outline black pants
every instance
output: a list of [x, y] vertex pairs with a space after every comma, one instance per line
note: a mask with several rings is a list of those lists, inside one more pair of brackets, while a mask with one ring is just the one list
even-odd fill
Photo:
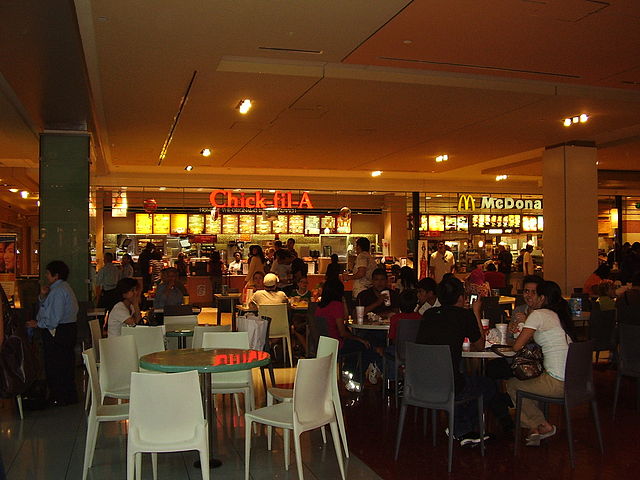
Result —
[[41, 329], [43, 341], [45, 370], [49, 392], [49, 399], [53, 401], [57, 401], [64, 404], [77, 402], [77, 395], [75, 381], [75, 354], [74, 350], [77, 339], [77, 327], [76, 323], [61, 324], [57, 327], [55, 337], [51, 335], [48, 329]]

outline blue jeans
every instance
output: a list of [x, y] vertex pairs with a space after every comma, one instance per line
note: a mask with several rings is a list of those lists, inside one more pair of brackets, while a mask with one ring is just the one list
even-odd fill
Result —
[[[461, 392], [456, 393], [455, 400], [458, 401], [476, 396], [483, 395], [484, 406], [488, 406], [491, 402], [496, 394], [496, 385], [494, 381], [485, 377], [464, 375], [465, 381], [465, 385]], [[454, 436], [459, 438], [468, 433], [474, 431], [479, 432], [477, 400], [472, 399], [464, 403], [455, 405]]]

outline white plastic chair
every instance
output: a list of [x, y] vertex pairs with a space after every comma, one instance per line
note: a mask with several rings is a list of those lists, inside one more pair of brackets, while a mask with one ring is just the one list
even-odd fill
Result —
[[194, 329], [192, 348], [202, 348], [203, 336], [205, 332], [231, 332], [231, 325], [196, 325]]
[[153, 353], [165, 350], [164, 337], [164, 326], [138, 326], [134, 327], [123, 327], [121, 333], [123, 336], [128, 335], [133, 336], [135, 340], [138, 356], [141, 357], [150, 353]]
[[198, 372], [189, 371], [161, 376], [135, 372], [131, 374], [131, 391], [128, 442], [127, 440], [127, 480], [134, 480], [137, 471], [137, 479], [142, 477], [142, 453], [152, 453], [153, 478], [157, 480], [157, 453], [198, 450], [200, 455], [201, 469], [203, 480], [208, 480], [210, 476], [209, 467], [208, 428], [203, 412]]
[[283, 351], [288, 351], [290, 366], [293, 367], [292, 352], [290, 333], [290, 328], [288, 318], [288, 308], [287, 304], [278, 304], [274, 305], [262, 305], [258, 307], [258, 312], [260, 317], [264, 316], [272, 318], [270, 326], [269, 338], [283, 339]]
[[87, 420], [87, 430], [82, 479], [86, 480], [89, 468], [91, 467], [93, 460], [97, 437], [99, 422], [127, 420], [129, 412], [129, 404], [107, 405], [103, 405], [100, 401], [102, 395], [99, 382], [94, 347], [86, 350], [82, 353], [84, 361], [89, 378], [89, 389], [91, 392], [92, 403]]
[[[253, 379], [251, 370], [241, 370], [243, 371], [216, 373], [212, 375], [212, 393], [217, 394], [234, 393], [232, 394], [243, 393], [245, 402], [245, 412], [255, 409], [255, 398], [253, 386]], [[205, 332], [203, 336], [202, 348], [235, 348], [249, 350], [249, 345], [248, 336], [247, 332]], [[236, 409], [239, 417], [241, 414], [239, 406], [239, 402], [236, 395]]]
[[[331, 355], [327, 357], [312, 359], [302, 359], [298, 362], [292, 402], [287, 402], [261, 408], [245, 414], [245, 480], [249, 480], [252, 422], [260, 423], [273, 427], [293, 430], [298, 478], [303, 480], [302, 454], [300, 444], [300, 434], [306, 431], [318, 428], [326, 424], [330, 425], [334, 445], [342, 479], [345, 480], [345, 474], [338, 428], [332, 397], [332, 384], [335, 380], [331, 377], [333, 369], [331, 364], [338, 361]], [[289, 461], [289, 434], [285, 431], [284, 442], [285, 467], [288, 471]]]
[[[198, 315], [192, 315], [168, 316], [164, 315], [164, 323], [165, 331], [180, 330], [193, 330], [198, 323]], [[171, 346], [169, 349], [178, 349], [177, 339], [168, 338], [167, 340], [171, 342]], [[187, 337], [187, 348], [190, 348], [190, 339]]]
[[[332, 399], [345, 454], [349, 459], [349, 452], [347, 439], [339, 393], [337, 379], [337, 361], [332, 363], [331, 383], [332, 391]], [[339, 344], [338, 340], [324, 336], [320, 336], [317, 350], [317, 358], [325, 357], [333, 354], [333, 358], [337, 359]], [[267, 390], [267, 406], [274, 405], [274, 400], [278, 402], [291, 402], [293, 398], [293, 389], [270, 387]], [[268, 450], [271, 450], [271, 436], [272, 426], [267, 426], [267, 434]], [[326, 435], [324, 426], [322, 426], [322, 434], [324, 443], [326, 443]], [[286, 431], [283, 434], [288, 435]]]
[[107, 397], [122, 399], [128, 399], [130, 392], [130, 373], [139, 371], [139, 359], [134, 336], [117, 336], [108, 338], [100, 339], [99, 343], [102, 356], [99, 373], [101, 392], [101, 402]]
[[[94, 350], [96, 362], [96, 366], [99, 370], [100, 362], [100, 358], [99, 341], [102, 337], [102, 335], [99, 320], [96, 319], [88, 321], [92, 342], [92, 346]], [[91, 391], [90, 387], [87, 391], [85, 399], [85, 410], [89, 407], [89, 403], [91, 398]]]

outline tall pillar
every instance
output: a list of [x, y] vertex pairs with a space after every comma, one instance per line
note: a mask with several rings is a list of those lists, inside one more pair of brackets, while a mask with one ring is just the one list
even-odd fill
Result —
[[403, 196], [389, 195], [385, 195], [384, 200], [384, 239], [389, 242], [389, 254], [394, 257], [405, 257], [407, 254], [407, 230], [406, 219], [407, 211], [406, 198]]
[[70, 267], [69, 281], [79, 301], [88, 301], [89, 255], [89, 178], [90, 156], [90, 136], [84, 133], [45, 133], [40, 136], [40, 272], [43, 277], [47, 264], [53, 260], [62, 260]]
[[571, 294], [574, 287], [582, 287], [585, 280], [597, 267], [598, 232], [597, 227], [597, 183], [596, 148], [591, 144], [572, 142], [573, 143], [547, 147], [543, 155], [544, 235], [544, 279], [556, 281], [566, 295]]

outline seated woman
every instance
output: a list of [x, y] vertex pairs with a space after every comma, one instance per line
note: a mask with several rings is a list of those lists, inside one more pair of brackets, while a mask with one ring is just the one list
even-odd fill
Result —
[[[561, 289], [557, 283], [550, 281], [545, 281], [537, 286], [535, 294], [531, 294], [535, 308], [527, 318], [523, 328], [512, 349], [517, 351], [524, 347], [528, 342], [535, 341], [542, 349], [544, 357], [543, 361], [545, 371], [538, 377], [523, 381], [516, 378], [508, 379], [506, 386], [513, 403], [516, 404], [516, 391], [520, 390], [547, 396], [560, 397], [564, 395], [565, 366], [572, 332], [571, 319], [568, 303], [563, 299]], [[541, 440], [555, 435], [556, 427], [548, 422], [536, 402], [525, 398], [522, 404], [521, 420], [524, 427], [528, 428], [527, 446], [539, 446]]]
[[583, 292], [588, 294], [594, 297], [598, 292], [598, 286], [603, 280], [607, 279], [610, 273], [610, 268], [607, 263], [603, 263], [587, 278], [584, 284], [583, 288]]
[[141, 316], [139, 308], [140, 294], [140, 290], [137, 280], [132, 278], [124, 278], [118, 281], [116, 288], [122, 300], [115, 305], [109, 313], [107, 321], [108, 336], [120, 336], [123, 324], [131, 326], [135, 325], [141, 320]]
[[482, 270], [481, 264], [478, 265], [470, 274], [467, 278], [465, 282], [465, 287], [466, 295], [469, 296], [475, 294], [481, 297], [486, 297], [491, 295], [491, 289], [489, 283], [485, 281], [484, 274]]
[[[362, 366], [374, 365], [373, 370], [381, 371], [382, 358], [371, 347], [370, 343], [366, 340], [352, 334], [345, 324], [346, 315], [343, 300], [343, 296], [344, 290], [339, 288], [339, 283], [332, 281], [327, 281], [324, 285], [322, 293], [322, 297], [315, 312], [315, 316], [325, 318], [329, 336], [336, 339], [340, 342], [339, 355], [345, 355], [361, 353], [362, 359]], [[353, 373], [355, 369], [355, 358], [351, 356], [345, 360], [345, 366], [347, 370]]]

